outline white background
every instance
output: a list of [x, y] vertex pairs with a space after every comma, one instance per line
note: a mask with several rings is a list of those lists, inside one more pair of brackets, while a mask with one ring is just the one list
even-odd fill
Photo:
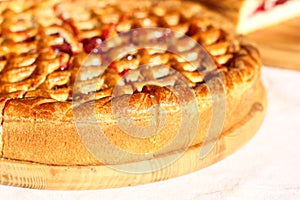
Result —
[[0, 186], [0, 200], [31, 199], [74, 199], [174, 199], [238, 199], [254, 200], [269, 199], [275, 200], [278, 199], [300, 199], [300, 71], [285, 70], [274, 68], [264, 67], [262, 70], [262, 79], [268, 92], [268, 112], [262, 127], [253, 139], [241, 149], [229, 157], [205, 169], [190, 174], [165, 181], [138, 186], [103, 190], [81, 191], [48, 191], [28, 189], [5, 186]]

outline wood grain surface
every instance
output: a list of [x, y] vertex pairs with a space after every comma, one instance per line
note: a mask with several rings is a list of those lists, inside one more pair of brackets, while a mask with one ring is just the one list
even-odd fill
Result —
[[[183, 175], [206, 167], [228, 156], [237, 150], [252, 138], [260, 127], [265, 115], [267, 103], [265, 91], [261, 83], [257, 90], [256, 96], [257, 100], [252, 106], [252, 108], [242, 121], [232, 127], [221, 135], [219, 139], [213, 142], [213, 147], [206, 155], [200, 158], [200, 153], [201, 149], [212, 145], [210, 142], [203, 145], [197, 145], [190, 148], [175, 160], [165, 167], [146, 173], [130, 173], [116, 170], [116, 168], [120, 169], [124, 166], [59, 166], [52, 166], [27, 162], [8, 160], [4, 159], [0, 160], [0, 184], [29, 188], [46, 189], [72, 190], [85, 189], [97, 189], [121, 187], [143, 184], [164, 180]], [[177, 152], [160, 156], [153, 159], [135, 163], [127, 163], [131, 167], [135, 167], [135, 164], [143, 164], [149, 166], [158, 165], [166, 160], [171, 159]]]
[[286, 21], [280, 24], [263, 29], [259, 30], [248, 35], [251, 40], [258, 45], [261, 53], [264, 65], [284, 68], [295, 69], [300, 70], [300, 17], [299, 17]]

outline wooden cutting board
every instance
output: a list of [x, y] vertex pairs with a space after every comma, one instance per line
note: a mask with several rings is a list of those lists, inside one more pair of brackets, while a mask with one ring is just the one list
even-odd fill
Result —
[[248, 35], [251, 40], [258, 45], [261, 53], [264, 65], [271, 66], [300, 70], [300, 17], [298, 17], [288, 21], [254, 32]]
[[[242, 121], [236, 124], [228, 130], [224, 132], [218, 139], [202, 145], [198, 145], [191, 147], [178, 158], [165, 167], [146, 173], [130, 173], [117, 170], [125, 166], [107, 166], [103, 165], [95, 166], [54, 166], [18, 161], [7, 160], [5, 159], [0, 160], [0, 184], [10, 185], [14, 186], [30, 188], [45, 189], [68, 190], [91, 189], [98, 189], [120, 187], [136, 185], [159, 181], [183, 175], [206, 167], [228, 156], [237, 150], [252, 138], [260, 127], [266, 113], [267, 101], [265, 91], [261, 84], [256, 89], [257, 100], [252, 106], [252, 108]], [[152, 159], [134, 163], [122, 164], [126, 165], [130, 164], [131, 167], [135, 167], [135, 164], [142, 164], [154, 167], [175, 156], [176, 151], [168, 154], [158, 156]], [[201, 148], [210, 148], [207, 155], [200, 157]]]

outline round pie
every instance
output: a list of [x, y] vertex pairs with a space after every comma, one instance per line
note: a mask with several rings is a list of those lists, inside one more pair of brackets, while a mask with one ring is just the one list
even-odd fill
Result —
[[[257, 49], [236, 33], [231, 25], [216, 14], [195, 3], [178, 1], [144, 1], [137, 3], [133, 1], [66, 1], [51, 0], [43, 1], [5, 1], [0, 3], [1, 20], [0, 33], [0, 151], [0, 158], [53, 165], [95, 165], [116, 163], [138, 159], [143, 155], [147, 159], [165, 153], [191, 147], [206, 142], [209, 131], [214, 131], [213, 136], [208, 140], [216, 140], [219, 135], [243, 121], [260, 99], [258, 97], [263, 91], [260, 79], [260, 58]], [[124, 159], [113, 152], [112, 147], [130, 155], [139, 155]], [[93, 147], [106, 142], [112, 146], [102, 148], [103, 152], [93, 152]], [[107, 141], [96, 141], [100, 128]], [[215, 121], [219, 123], [217, 127], [210, 127]], [[104, 156], [103, 160], [99, 159], [98, 153]], [[219, 115], [214, 115], [217, 109]]]

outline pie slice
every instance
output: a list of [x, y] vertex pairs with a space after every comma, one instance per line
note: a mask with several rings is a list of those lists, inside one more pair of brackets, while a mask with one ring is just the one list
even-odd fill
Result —
[[[235, 34], [233, 27], [216, 14], [195, 3], [176, 1], [169, 2], [151, 1], [124, 1], [120, 4], [116, 1], [61, 1], [56, 0], [38, 1], [27, 1], [5, 1], [0, 3], [1, 16], [0, 37], [0, 158], [5, 159], [18, 160], [53, 165], [94, 165], [119, 163], [141, 157], [125, 158], [111, 153], [112, 148], [119, 149], [130, 154], [143, 155], [148, 159], [162, 153], [183, 149], [204, 142], [211, 125], [215, 121], [214, 112], [219, 111], [218, 126], [210, 140], [218, 139], [218, 134], [231, 129], [238, 123], [242, 122], [255, 106], [259, 107], [261, 100], [258, 94], [263, 93], [260, 77], [260, 57], [257, 49], [243, 38]], [[100, 146], [106, 142], [110, 147], [100, 152], [92, 152], [88, 145]], [[112, 160], [98, 159], [97, 153], [108, 153]], [[100, 128], [105, 136], [102, 141], [96, 141]], [[215, 107], [216, 102], [223, 102], [226, 107]], [[137, 50], [131, 47], [137, 44], [143, 44]], [[197, 48], [198, 42], [203, 47]]]
[[223, 1], [215, 0], [200, 0], [200, 2], [208, 6], [208, 7], [221, 13], [227, 17], [235, 24], [239, 33], [246, 33], [272, 25], [273, 25], [300, 15], [300, 1], [296, 0], [221, 0]]

